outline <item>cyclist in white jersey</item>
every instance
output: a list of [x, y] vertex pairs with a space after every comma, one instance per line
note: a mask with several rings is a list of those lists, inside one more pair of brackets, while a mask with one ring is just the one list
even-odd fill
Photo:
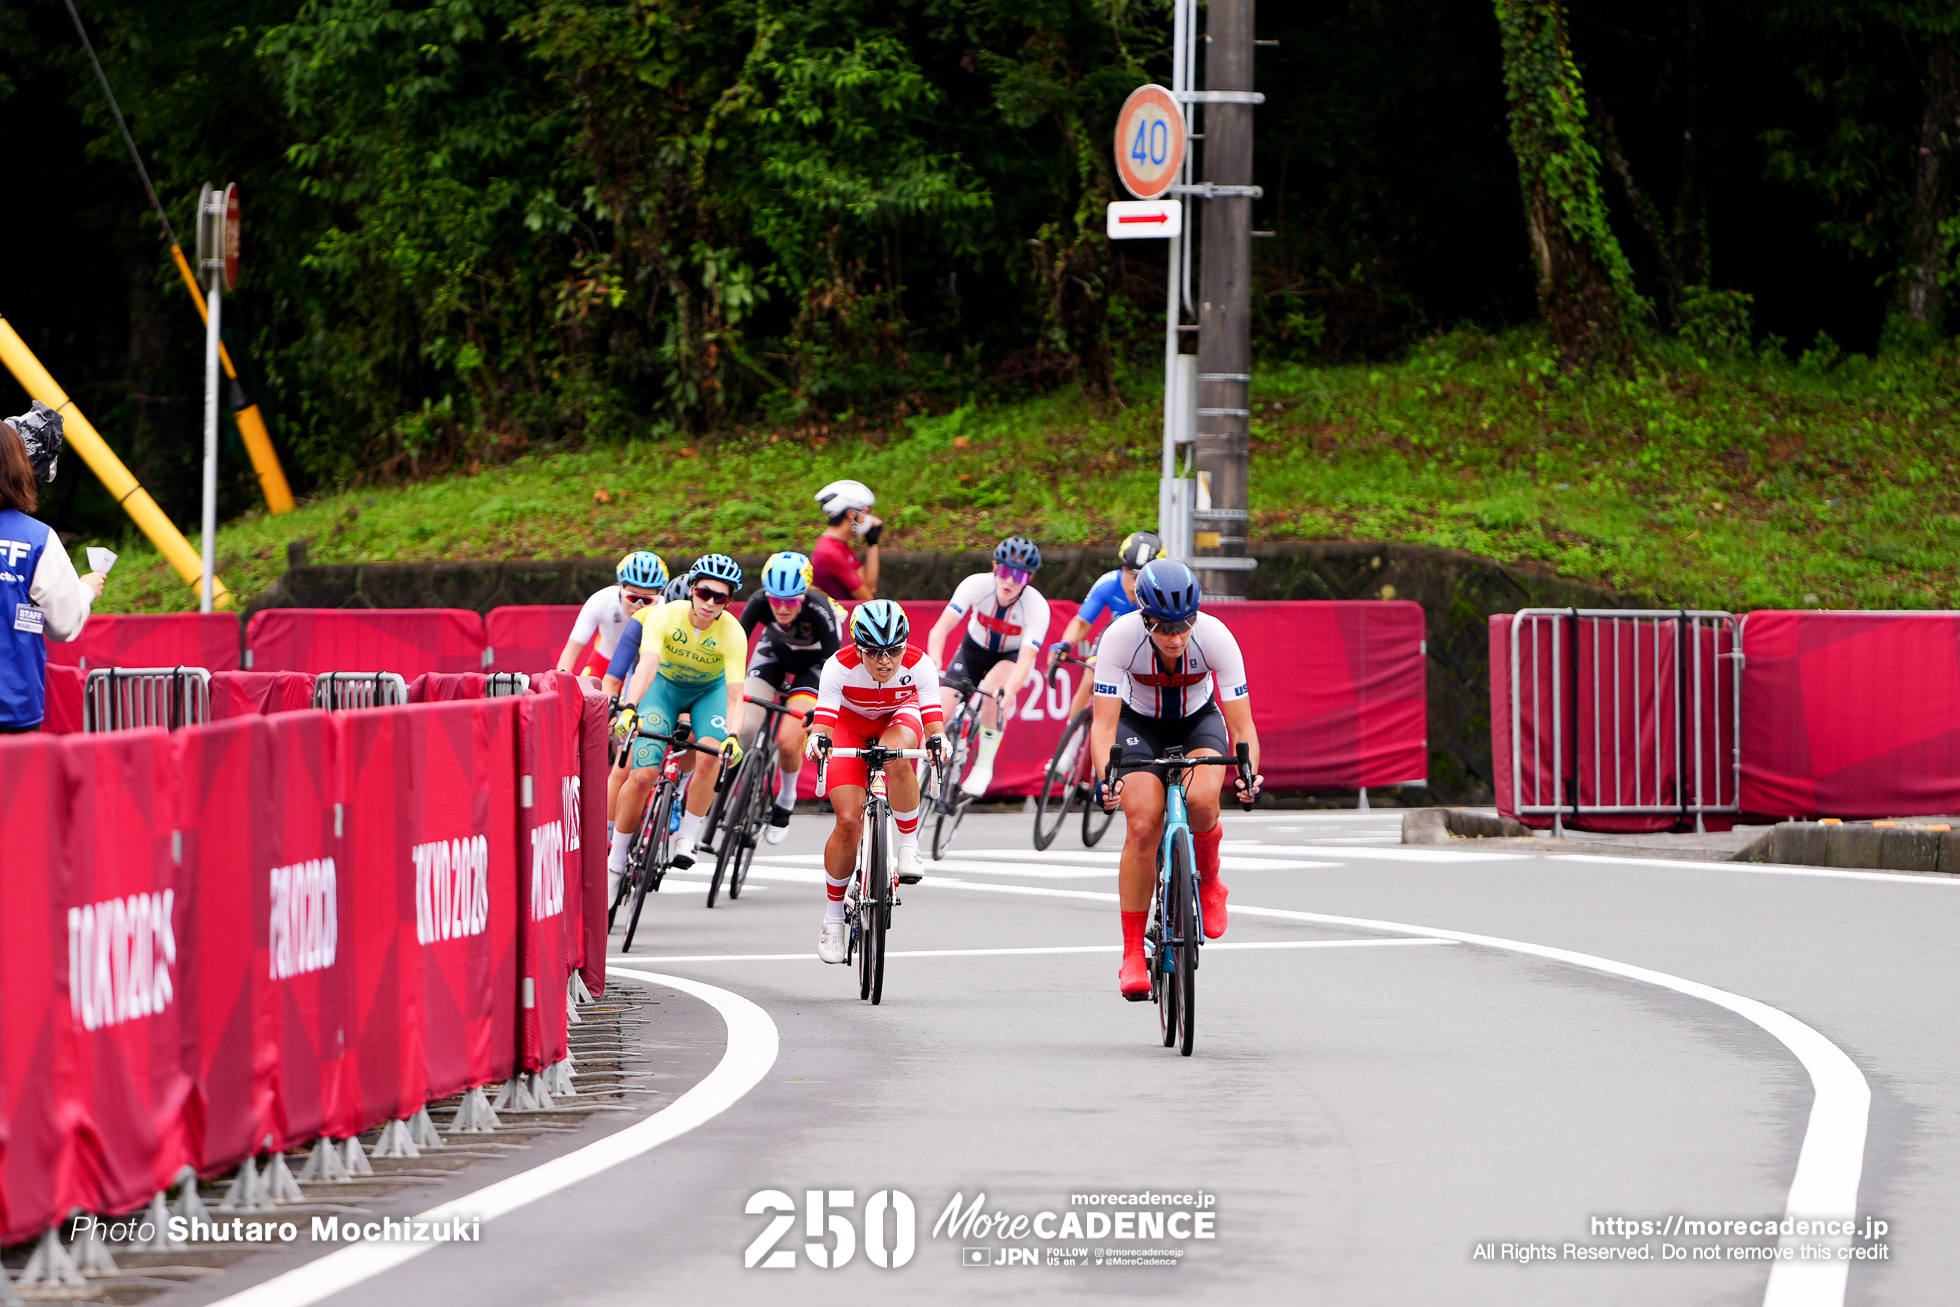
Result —
[[[1124, 997], [1138, 1002], [1149, 997], [1150, 985], [1143, 954], [1143, 933], [1154, 886], [1165, 813], [1165, 778], [1170, 768], [1143, 764], [1175, 747], [1188, 756], [1229, 755], [1235, 741], [1248, 744], [1254, 781], [1246, 800], [1258, 796], [1261, 747], [1252, 719], [1244, 659], [1236, 640], [1220, 620], [1199, 612], [1201, 591], [1193, 572], [1180, 561], [1159, 559], [1144, 565], [1136, 585], [1138, 611], [1117, 619], [1105, 630], [1094, 662], [1093, 756], [1104, 766], [1113, 746], [1122, 749], [1118, 783], [1101, 794], [1105, 808], [1122, 807], [1127, 822], [1119, 869], [1119, 895], [1124, 945], [1118, 985]], [[1228, 891], [1219, 876], [1220, 798], [1226, 768], [1202, 767], [1187, 772], [1186, 805], [1198, 875], [1205, 936], [1215, 939], [1226, 931]]]
[[[975, 797], [987, 791], [1006, 720], [1013, 716], [1019, 692], [1033, 671], [1050, 623], [1048, 602], [1030, 583], [1041, 564], [1040, 550], [1032, 541], [1014, 535], [995, 546], [993, 572], [974, 574], [961, 582], [929, 635], [927, 652], [937, 666], [944, 666], [946, 682], [965, 681], [985, 692], [976, 759], [961, 788]], [[964, 617], [964, 636], [950, 662], [943, 660], [947, 638]], [[942, 705], [949, 719], [962, 692], [942, 685]], [[1004, 690], [1006, 715], [998, 713], [992, 694]]]
[[623, 632], [632, 615], [643, 606], [656, 601], [668, 581], [668, 570], [659, 555], [642, 549], [621, 558], [616, 571], [617, 584], [593, 593], [584, 603], [556, 666], [559, 671], [572, 671], [587, 643], [598, 637], [592, 651], [578, 671], [580, 675], [604, 676]]

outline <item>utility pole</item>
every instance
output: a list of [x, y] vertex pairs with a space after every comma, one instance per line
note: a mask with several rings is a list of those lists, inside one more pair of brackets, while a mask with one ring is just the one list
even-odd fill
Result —
[[1245, 557], [1249, 522], [1250, 258], [1252, 203], [1259, 190], [1252, 185], [1253, 109], [1264, 98], [1253, 91], [1254, 0], [1209, 0], [1205, 51], [1205, 89], [1190, 97], [1204, 106], [1204, 183], [1187, 190], [1203, 197], [1195, 465], [1194, 551], [1190, 561], [1209, 597], [1242, 598], [1253, 561]]

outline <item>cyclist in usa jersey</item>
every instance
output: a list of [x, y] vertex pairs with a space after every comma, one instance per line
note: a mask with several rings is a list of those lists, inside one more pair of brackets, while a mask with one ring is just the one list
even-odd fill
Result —
[[[1101, 763], [1120, 745], [1119, 779], [1101, 795], [1106, 808], [1122, 807], [1127, 822], [1119, 869], [1119, 899], [1124, 944], [1118, 986], [1125, 999], [1148, 999], [1150, 984], [1143, 953], [1143, 932], [1156, 878], [1156, 863], [1165, 814], [1165, 767], [1144, 764], [1176, 747], [1189, 756], [1228, 755], [1237, 741], [1248, 744], [1254, 779], [1246, 800], [1258, 796], [1261, 747], [1252, 718], [1243, 654], [1231, 633], [1220, 620], [1200, 612], [1201, 590], [1190, 568], [1172, 559], [1146, 563], [1136, 582], [1139, 611], [1115, 620], [1104, 634], [1094, 664], [1093, 756]], [[1204, 934], [1214, 939], [1226, 931], [1228, 892], [1219, 875], [1220, 801], [1224, 767], [1190, 768], [1186, 784], [1187, 815], [1198, 872]]]
[[[1041, 564], [1040, 550], [1033, 542], [1017, 535], [1004, 540], [995, 547], [993, 572], [975, 574], [962, 581], [928, 637], [927, 653], [936, 665], [945, 667], [945, 681], [968, 684], [985, 692], [976, 758], [961, 788], [970, 795], [981, 796], [988, 789], [1006, 718], [1012, 717], [1019, 692], [1032, 672], [1049, 625], [1049, 605], [1030, 580]], [[950, 662], [942, 661], [947, 638], [964, 618], [964, 634]], [[949, 717], [965, 691], [942, 685], [941, 696], [944, 711]], [[999, 713], [992, 694], [1004, 690], [1006, 712]]]
[[[1082, 643], [1106, 613], [1112, 619], [1136, 611], [1135, 593], [1137, 576], [1145, 564], [1164, 555], [1161, 539], [1155, 532], [1139, 531], [1127, 536], [1119, 548], [1119, 568], [1105, 573], [1093, 584], [1074, 618], [1070, 620], [1060, 640], [1050, 645], [1045, 675], [1052, 681], [1064, 650], [1077, 645], [1079, 657], [1091, 655], [1094, 647], [1081, 648]], [[1071, 719], [1089, 702], [1093, 678], [1085, 676], [1075, 691], [1066, 719]]]
[[587, 642], [594, 642], [592, 652], [577, 670], [580, 675], [604, 676], [629, 621], [643, 607], [658, 600], [661, 590], [669, 583], [666, 565], [657, 554], [642, 550], [622, 558], [616, 570], [617, 584], [594, 593], [583, 605], [556, 666], [558, 670], [571, 672]]

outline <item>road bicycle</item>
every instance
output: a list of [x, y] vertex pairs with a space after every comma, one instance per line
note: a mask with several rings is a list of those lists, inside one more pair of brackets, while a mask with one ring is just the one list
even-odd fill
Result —
[[630, 951], [648, 890], [657, 892], [672, 859], [674, 805], [681, 802], [687, 778], [679, 769], [679, 753], [689, 751], [719, 758], [721, 750], [693, 742], [691, 729], [683, 723], [670, 734], [657, 734], [641, 726], [636, 732], [637, 737], [668, 744], [659, 779], [645, 804], [636, 837], [629, 849], [627, 874], [621, 878], [609, 916], [609, 929], [624, 896], [630, 892], [632, 900], [622, 953]]
[[889, 803], [883, 769], [890, 762], [934, 761], [932, 754], [922, 749], [893, 749], [875, 742], [858, 749], [820, 745], [818, 792], [825, 791], [829, 758], [861, 758], [870, 774], [855, 868], [845, 895], [847, 931], [847, 963], [856, 960], [861, 998], [880, 1005], [884, 979], [886, 933], [890, 927], [892, 909], [900, 903], [896, 893], [895, 826]]
[[[952, 716], [945, 724], [944, 733], [951, 746], [948, 754], [929, 770], [929, 784], [933, 821], [931, 852], [934, 860], [941, 860], [951, 847], [954, 835], [974, 797], [966, 793], [960, 783], [970, 770], [977, 751], [977, 737], [980, 726], [980, 709], [985, 697], [965, 678], [954, 677], [943, 682], [957, 693], [960, 701]], [[997, 720], [1004, 722], [1006, 701], [1004, 690], [996, 690], [993, 695], [997, 708]]]
[[[1185, 793], [1190, 768], [1203, 765], [1236, 766], [1241, 786], [1249, 792], [1253, 779], [1248, 744], [1239, 742], [1234, 756], [1187, 756], [1175, 747], [1162, 757], [1132, 761], [1132, 772], [1157, 765], [1172, 768], [1165, 780], [1165, 821], [1157, 859], [1157, 882], [1144, 944], [1151, 982], [1150, 998], [1158, 1007], [1164, 1047], [1179, 1045], [1182, 1056], [1190, 1056], [1194, 1048], [1196, 977], [1204, 937], [1191, 833], [1188, 826]], [[1105, 783], [1114, 786], [1122, 759], [1120, 747], [1111, 747]], [[1241, 808], [1250, 812], [1253, 803], [1241, 798]]]
[[[1093, 714], [1093, 704], [1077, 711], [1068, 723], [1044, 776], [1036, 807], [1033, 837], [1036, 850], [1047, 850], [1075, 806], [1080, 804], [1082, 815], [1082, 840], [1084, 847], [1095, 847], [1113, 821], [1113, 814], [1095, 801], [1096, 781], [1093, 756], [1089, 743]], [[1059, 661], [1074, 664], [1088, 671], [1094, 664], [1064, 650]], [[1055, 677], [1051, 670], [1047, 679], [1051, 688]]]
[[747, 702], [761, 709], [767, 718], [765, 728], [757, 732], [754, 747], [747, 752], [733, 781], [717, 797], [714, 816], [720, 819], [721, 837], [707, 894], [707, 906], [712, 910], [725, 883], [729, 899], [739, 899], [757, 844], [770, 817], [781, 774], [777, 740], [783, 716], [800, 715], [807, 723], [812, 714], [784, 707], [775, 700], [745, 695]]

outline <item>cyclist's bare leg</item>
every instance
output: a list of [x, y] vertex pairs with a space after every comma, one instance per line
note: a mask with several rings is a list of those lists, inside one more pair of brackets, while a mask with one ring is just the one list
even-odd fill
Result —
[[983, 728], [993, 730], [1002, 730], [1001, 707], [999, 692], [1003, 690], [1015, 668], [1015, 662], [1003, 661], [992, 667], [979, 685], [984, 697], [981, 704], [980, 717]]
[[[705, 816], [713, 801], [715, 788], [722, 765], [719, 759], [713, 759], [697, 754], [697, 762], [687, 788], [686, 809], [690, 815]], [[719, 740], [703, 739], [702, 744], [712, 746], [720, 744]]]
[[1120, 800], [1125, 819], [1125, 840], [1119, 864], [1119, 906], [1123, 912], [1142, 912], [1149, 908], [1157, 876], [1157, 860], [1165, 816], [1165, 788], [1161, 779], [1149, 772], [1139, 771], [1123, 776]]
[[[741, 739], [743, 751], [751, 750], [771, 721], [775, 719], [773, 714], [757, 710], [745, 713]], [[749, 697], [769, 702], [774, 700], [777, 691], [770, 683], [758, 676], [749, 676], [744, 683], [744, 693]]]
[[[1187, 820], [1193, 836], [1192, 842], [1206, 937], [1216, 938], [1224, 933], [1229, 920], [1227, 904], [1228, 892], [1219, 875], [1219, 851], [1223, 833], [1219, 823], [1221, 794], [1230, 770], [1223, 767], [1212, 766], [1193, 770], [1187, 784]], [[1220, 756], [1217, 749], [1204, 748], [1191, 751], [1193, 756]]]
[[1072, 720], [1076, 714], [1089, 705], [1093, 689], [1093, 678], [1092, 669], [1087, 667], [1079, 667], [1080, 679], [1068, 711], [1068, 719]]
[[[920, 799], [920, 782], [917, 774], [909, 764], [893, 763], [884, 769], [888, 800], [894, 813], [906, 813], [918, 808]], [[908, 725], [892, 724], [880, 735], [880, 743], [889, 748], [917, 750], [920, 746], [919, 737]]]
[[801, 715], [816, 706], [816, 696], [811, 692], [799, 690], [791, 694], [785, 705], [796, 711], [797, 715], [782, 717], [778, 735], [779, 761], [783, 773], [793, 773], [799, 769], [807, 734]]
[[832, 881], [847, 882], [856, 865], [858, 845], [862, 830], [862, 813], [866, 792], [859, 786], [835, 786], [830, 788], [827, 795], [834, 809], [836, 818], [834, 829], [825, 845], [824, 860], [826, 874]]

